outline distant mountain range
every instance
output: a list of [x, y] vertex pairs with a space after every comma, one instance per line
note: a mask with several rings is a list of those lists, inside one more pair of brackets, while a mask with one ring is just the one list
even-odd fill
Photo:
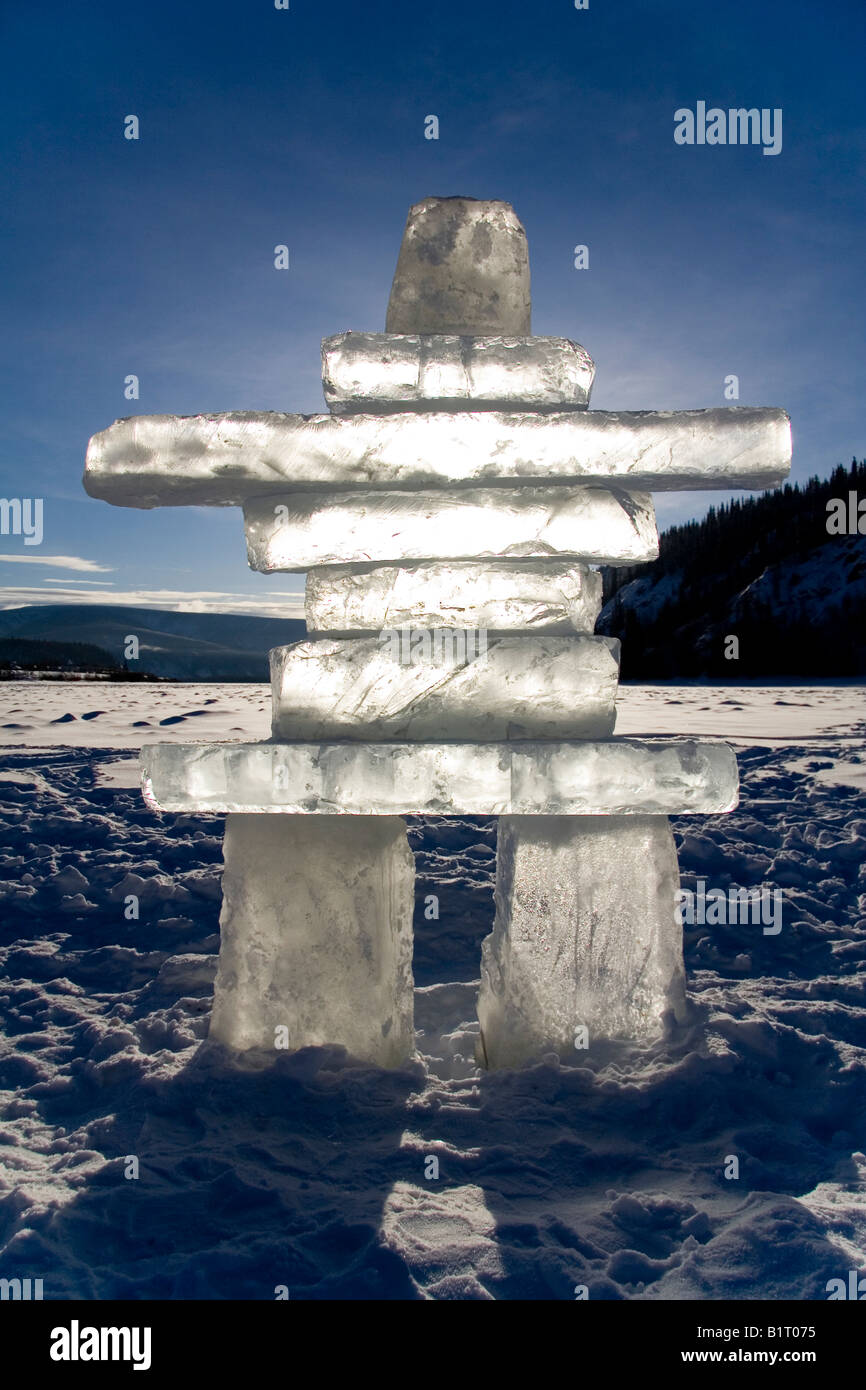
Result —
[[845, 513], [845, 526], [857, 526], [857, 499], [866, 499], [866, 463], [853, 460], [850, 468], [838, 467], [828, 479], [816, 479], [710, 509], [704, 520], [674, 527], [661, 534], [659, 559], [648, 565], [604, 570], [605, 603], [595, 631], [623, 639], [621, 677], [625, 680], [807, 678], [866, 677], [866, 534], [833, 533], [834, 518]]
[[[29, 644], [61, 644], [73, 651], [73, 643], [99, 649], [109, 664], [162, 677], [190, 681], [268, 681], [268, 651], [273, 647], [304, 639], [306, 631], [304, 621], [232, 614], [173, 612], [142, 607], [102, 604], [47, 604], [0, 610], [0, 653], [25, 665]], [[139, 659], [125, 662], [124, 653], [128, 636], [138, 637]], [[92, 651], [86, 652], [86, 660], [95, 659]]]

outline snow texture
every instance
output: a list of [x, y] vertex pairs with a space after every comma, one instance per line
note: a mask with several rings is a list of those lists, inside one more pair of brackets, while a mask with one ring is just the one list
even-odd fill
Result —
[[[476, 818], [413, 820], [408, 831], [417, 866], [414, 973], [419, 1060], [392, 1072], [361, 1066], [339, 1047], [307, 1048], [264, 1073], [244, 1070], [206, 1038], [218, 944], [223, 818], [150, 813], [127, 778], [152, 690], [38, 686], [3, 690], [7, 739], [50, 737], [52, 748], [6, 748], [0, 790], [2, 917], [0, 921], [0, 1277], [44, 1277], [46, 1298], [273, 1298], [276, 1284], [288, 1284], [292, 1299], [572, 1299], [579, 1283], [596, 1299], [826, 1299], [826, 1282], [866, 1265], [866, 804], [863, 688], [621, 689], [621, 721], [634, 733], [720, 733], [739, 742], [743, 799], [731, 816], [675, 819], [683, 886], [777, 886], [784, 894], [784, 929], [773, 937], [750, 925], [685, 927], [689, 1020], [649, 1046], [592, 1045], [566, 1065], [544, 1060], [519, 1072], [480, 1073], [473, 1060], [480, 943], [492, 926], [496, 821]], [[213, 725], [260, 721], [248, 737], [266, 733], [267, 715], [218, 686]], [[170, 687], [159, 704], [178, 719], [204, 705], [206, 688]], [[62, 747], [101, 728], [102, 747]], [[139, 920], [124, 918], [124, 898], [139, 896]], [[739, 1179], [724, 1178], [727, 1155], [739, 1158]], [[139, 1159], [139, 1179], [125, 1178], [128, 1155]], [[186, 738], [202, 717], [167, 729]]]

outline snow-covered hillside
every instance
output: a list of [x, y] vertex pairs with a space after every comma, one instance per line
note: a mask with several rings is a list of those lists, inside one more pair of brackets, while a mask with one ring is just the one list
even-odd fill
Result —
[[[595, 632], [620, 637], [624, 643], [623, 675], [638, 676], [648, 664], [655, 669], [665, 662], [672, 677], [708, 673], [736, 682], [744, 673], [766, 675], [780, 659], [785, 673], [811, 673], [813, 677], [861, 674], [859, 616], [866, 608], [866, 536], [844, 536], [827, 541], [803, 555], [792, 556], [759, 569], [752, 579], [723, 588], [719, 582], [709, 585], [703, 600], [696, 601], [694, 574], [682, 569], [659, 573], [650, 570], [629, 581], [603, 606]], [[726, 637], [737, 636], [740, 644], [736, 657], [725, 657]], [[817, 670], [815, 655], [823, 633], [823, 654]]]
[[737, 497], [708, 511], [704, 519], [670, 527], [660, 537], [659, 558], [650, 565], [605, 570], [605, 604], [596, 631], [623, 639], [623, 680], [718, 679], [733, 682], [770, 678], [831, 680], [866, 676], [866, 519], [857, 509], [866, 507], [866, 462], [853, 461], [848, 468], [837, 467], [828, 478], [793, 484], [753, 497]]

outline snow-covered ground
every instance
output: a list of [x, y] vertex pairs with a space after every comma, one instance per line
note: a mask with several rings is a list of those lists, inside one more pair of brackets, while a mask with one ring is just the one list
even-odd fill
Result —
[[[782, 888], [783, 929], [774, 937], [751, 925], [684, 928], [692, 1016], [689, 1025], [649, 1050], [596, 1045], [564, 1065], [548, 1060], [522, 1071], [482, 1075], [472, 1061], [479, 945], [491, 925], [495, 820], [412, 820], [409, 832], [419, 867], [415, 962], [419, 1060], [394, 1074], [354, 1065], [338, 1048], [309, 1049], [262, 1072], [245, 1071], [205, 1042], [218, 937], [221, 817], [154, 816], [139, 799], [130, 752], [147, 738], [266, 738], [269, 697], [266, 686], [121, 686], [24, 684], [0, 686], [0, 827], [0, 1012], [0, 1277], [43, 1278], [45, 1297], [267, 1298], [285, 1284], [292, 1298], [572, 1298], [579, 1284], [595, 1299], [825, 1298], [827, 1281], [866, 1266], [866, 790], [866, 704], [863, 687], [623, 687], [617, 733], [722, 736], [739, 745], [742, 805], [731, 816], [675, 819], [684, 886]], [[140, 896], [141, 920], [124, 920], [124, 896]], [[441, 918], [425, 921], [423, 900], [436, 892]], [[439, 1178], [425, 1178], [428, 1157], [439, 1158]]]
[[[138, 748], [146, 741], [258, 740], [270, 737], [271, 694], [269, 685], [188, 683], [142, 684], [35, 682], [0, 683], [0, 746], [56, 746]], [[843, 736], [866, 717], [866, 687], [858, 684], [801, 687], [619, 686], [616, 733], [623, 736], [679, 735], [722, 738], [735, 742], [789, 742], [793, 739]]]
[[57, 746], [138, 748], [146, 741], [260, 740], [270, 736], [271, 689], [267, 684], [149, 683], [79, 683], [31, 681], [0, 684], [0, 746]]

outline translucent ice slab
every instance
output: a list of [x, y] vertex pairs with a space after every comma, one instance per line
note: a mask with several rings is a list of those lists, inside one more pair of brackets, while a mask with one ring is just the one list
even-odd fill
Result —
[[593, 632], [602, 601], [602, 575], [586, 566], [554, 560], [527, 560], [427, 562], [396, 566], [344, 565], [312, 569], [306, 577], [305, 614], [308, 632], [349, 635], [402, 627], [445, 627], [554, 633]]
[[337, 815], [450, 814], [603, 815], [709, 813], [731, 811], [738, 802], [738, 774], [734, 750], [725, 744], [692, 740], [613, 739], [600, 741], [467, 743], [361, 743], [151, 744], [141, 748], [142, 782], [145, 800], [155, 810]]
[[674, 840], [666, 816], [603, 817], [504, 816], [498, 823], [496, 923], [483, 945], [478, 1014], [481, 1027], [479, 1062], [488, 1067], [514, 1066], [553, 1051], [577, 1065], [598, 1040], [616, 1038], [645, 1041], [661, 1032], [666, 1011], [682, 1019], [684, 1010], [683, 932], [674, 912], [679, 878]]
[[606, 482], [641, 491], [765, 487], [777, 485], [789, 474], [791, 451], [790, 419], [783, 410], [772, 408], [726, 407], [676, 412], [569, 411], [552, 413], [473, 411], [346, 416], [239, 412], [188, 417], [143, 415], [120, 420], [89, 440], [84, 485], [90, 495], [116, 504], [144, 508], [169, 505], [242, 505], [248, 498], [282, 489], [410, 488], [461, 485]]
[[344, 817], [337, 821], [233, 815], [226, 822], [220, 953], [209, 1036], [236, 1050], [265, 1049], [273, 1053], [312, 1045], [339, 1044], [364, 1061], [387, 1067], [402, 1064], [414, 1051], [412, 956], [414, 864], [403, 821], [396, 817]]
[[244, 509], [249, 565], [260, 572], [303, 571], [325, 564], [448, 558], [523, 557], [557, 556], [600, 563], [629, 564], [656, 558], [659, 549], [653, 504], [649, 495], [600, 486], [503, 489], [455, 489], [447, 491], [325, 494], [283, 494], [249, 500]]
[[594, 372], [593, 360], [582, 347], [564, 338], [395, 334], [347, 332], [322, 340], [323, 388], [326, 401], [334, 414], [381, 413], [412, 409], [440, 410], [457, 409], [545, 410], [588, 407]]
[[274, 737], [297, 740], [479, 740], [606, 737], [614, 728], [619, 654], [618, 640], [591, 636], [514, 636], [487, 639], [487, 635], [461, 631], [401, 633], [396, 628], [377, 637], [301, 642], [271, 650]]

